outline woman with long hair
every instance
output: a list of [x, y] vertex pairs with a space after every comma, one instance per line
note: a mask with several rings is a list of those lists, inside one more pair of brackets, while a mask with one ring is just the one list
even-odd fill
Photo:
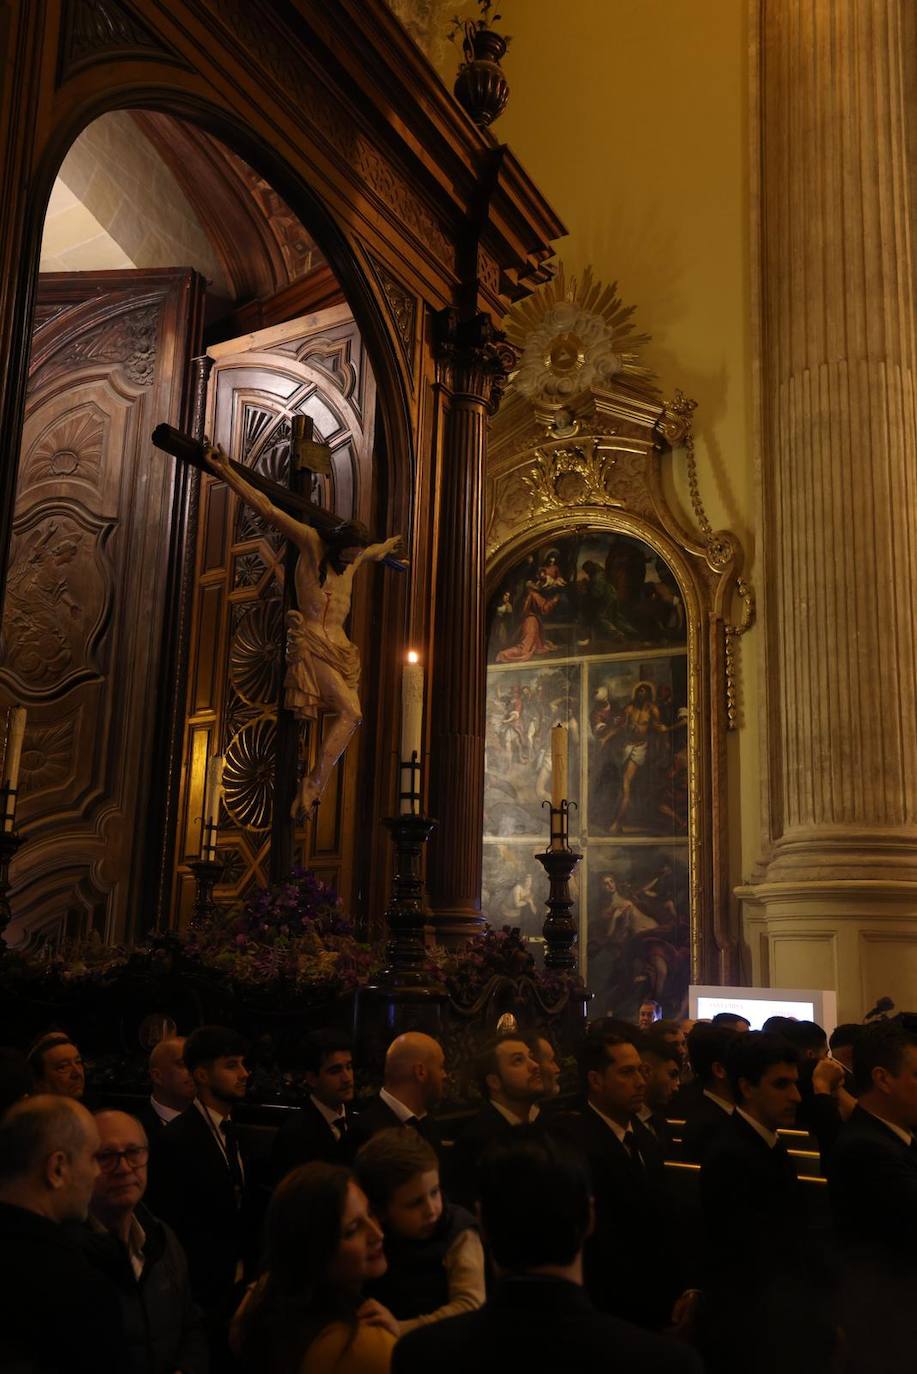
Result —
[[260, 1374], [387, 1374], [398, 1326], [391, 1314], [377, 1302], [360, 1300], [364, 1282], [380, 1277], [386, 1269], [381, 1230], [369, 1213], [367, 1199], [347, 1168], [316, 1162], [299, 1167], [288, 1174], [275, 1191], [266, 1218], [266, 1270], [244, 1299], [234, 1322], [234, 1345], [247, 1368]]

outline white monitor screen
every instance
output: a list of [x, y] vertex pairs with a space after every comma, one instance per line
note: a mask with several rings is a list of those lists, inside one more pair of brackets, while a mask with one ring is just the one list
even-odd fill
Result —
[[816, 1021], [815, 1008], [813, 1001], [755, 1000], [735, 996], [721, 997], [697, 995], [696, 1019], [711, 1020], [715, 1015], [725, 1012], [736, 1014], [748, 1019], [752, 1030], [759, 1030], [771, 1016], [781, 1016], [797, 1020]]

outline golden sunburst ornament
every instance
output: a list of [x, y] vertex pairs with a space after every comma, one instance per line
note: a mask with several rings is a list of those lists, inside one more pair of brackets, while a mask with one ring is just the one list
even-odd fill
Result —
[[654, 374], [641, 364], [638, 350], [649, 341], [649, 335], [636, 333], [631, 322], [636, 307], [624, 305], [617, 293], [617, 282], [607, 286], [595, 279], [591, 266], [586, 268], [581, 279], [567, 278], [562, 263], [554, 279], [538, 292], [514, 306], [503, 324], [509, 342], [520, 351], [519, 363], [510, 378], [510, 385], [535, 405], [552, 410], [566, 408], [590, 390], [608, 385], [614, 380], [642, 383], [643, 390], [655, 393]]

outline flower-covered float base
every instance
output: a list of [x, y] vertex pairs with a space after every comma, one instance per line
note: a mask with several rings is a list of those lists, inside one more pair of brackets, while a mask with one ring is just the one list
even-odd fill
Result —
[[[301, 1093], [301, 1038], [311, 1029], [329, 1025], [352, 1028], [355, 991], [377, 980], [385, 964], [384, 944], [360, 941], [335, 892], [309, 871], [298, 870], [284, 883], [253, 892], [243, 905], [224, 912], [203, 930], [155, 935], [136, 946], [105, 946], [96, 938], [78, 944], [5, 951], [0, 958], [0, 1043], [25, 1047], [48, 1028], [61, 1027], [74, 1036], [90, 1063], [92, 1082], [99, 1090], [144, 1091], [148, 1049], [170, 1021], [182, 1034], [203, 1023], [231, 1024], [251, 1041], [252, 1095], [262, 1101], [294, 1100]], [[507, 927], [475, 938], [462, 951], [431, 950], [427, 968], [430, 983], [446, 989], [441, 1030], [460, 1097], [470, 1088], [470, 1065], [477, 1042], [508, 1012], [525, 1028], [549, 1033], [564, 1043], [582, 1022], [585, 993], [577, 978], [537, 971], [518, 932]]]

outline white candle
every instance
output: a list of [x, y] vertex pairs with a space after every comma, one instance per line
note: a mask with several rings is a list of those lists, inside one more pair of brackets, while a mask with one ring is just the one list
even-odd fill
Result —
[[[567, 728], [561, 724], [556, 724], [551, 731], [552, 785], [552, 808], [559, 810], [563, 801], [568, 800], [568, 769]], [[559, 830], [561, 825], [561, 817], [552, 817], [552, 830]], [[555, 838], [552, 842], [552, 847], [558, 848], [562, 847], [560, 838]]]
[[207, 769], [205, 791], [205, 801], [203, 813], [204, 823], [202, 858], [211, 860], [215, 857], [216, 841], [216, 829], [219, 819], [219, 807], [222, 794], [222, 783], [224, 764], [223, 756], [215, 755], [210, 758]]
[[5, 775], [4, 782], [6, 787], [15, 790], [18, 786], [22, 748], [27, 715], [26, 707], [14, 706], [8, 711], [8, 721], [4, 771]]
[[[416, 752], [418, 764], [421, 760], [424, 683], [424, 670], [415, 651], [410, 651], [403, 669], [402, 682], [402, 723], [400, 753], [400, 763], [408, 763], [411, 759]], [[412, 790], [420, 791], [420, 772], [412, 773], [406, 769], [401, 774], [401, 785], [398, 791], [407, 791], [412, 776], [416, 783]], [[400, 803], [400, 814], [410, 814], [411, 804], [403, 797]]]
[[8, 833], [14, 831], [16, 806], [21, 757], [27, 712], [23, 706], [16, 706], [9, 709], [3, 768], [4, 775], [2, 829]]

